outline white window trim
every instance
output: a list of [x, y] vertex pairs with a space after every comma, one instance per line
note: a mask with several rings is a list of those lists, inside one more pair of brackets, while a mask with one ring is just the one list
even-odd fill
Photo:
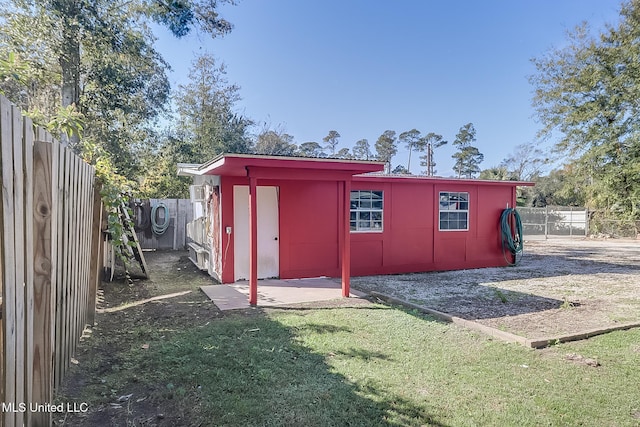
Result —
[[[470, 207], [469, 192], [467, 191], [439, 191], [437, 200], [438, 206], [438, 215], [437, 219], [438, 223], [438, 230], [442, 232], [462, 232], [469, 231], [470, 220], [469, 207]], [[441, 226], [440, 213], [443, 212], [462, 212], [466, 213], [466, 228], [454, 229], [442, 229]], [[459, 194], [463, 193], [467, 195], [467, 208], [465, 211], [464, 209], [442, 210], [440, 206], [440, 199], [443, 194], [453, 194], [451, 193]]]
[[[352, 209], [350, 208], [349, 212], [366, 212], [380, 212], [381, 216], [381, 229], [357, 229], [358, 225], [358, 221], [356, 218], [356, 230], [351, 230], [350, 228], [350, 233], [358, 234], [363, 233], [382, 233], [384, 230], [384, 190], [351, 190], [351, 193], [358, 191], [363, 191], [380, 192], [382, 195], [382, 208], [380, 209], [375, 208], [361, 209]], [[352, 221], [349, 219], [350, 223]]]

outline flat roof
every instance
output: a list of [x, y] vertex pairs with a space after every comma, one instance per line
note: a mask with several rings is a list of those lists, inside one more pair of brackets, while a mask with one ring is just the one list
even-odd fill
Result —
[[284, 169], [321, 170], [357, 174], [383, 171], [385, 162], [372, 161], [337, 159], [262, 155], [254, 154], [222, 154], [203, 164], [192, 164], [178, 163], [178, 175], [185, 176], [202, 175], [247, 176], [247, 168], [255, 167]]
[[350, 174], [354, 176], [354, 181], [381, 181], [398, 180], [417, 183], [428, 181], [437, 181], [458, 184], [504, 185], [515, 186], [534, 186], [534, 183], [525, 181], [491, 180], [485, 180], [449, 177], [423, 176], [407, 174], [383, 174], [385, 162], [377, 161], [353, 160], [343, 159], [282, 156], [251, 154], [220, 154], [206, 163], [200, 164], [178, 163], [178, 176], [216, 175], [221, 176], [248, 176], [249, 168], [263, 168], [272, 170], [285, 171], [313, 172], [322, 171], [326, 173]]

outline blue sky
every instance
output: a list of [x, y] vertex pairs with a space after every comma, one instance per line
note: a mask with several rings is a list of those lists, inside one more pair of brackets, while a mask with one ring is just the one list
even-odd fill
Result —
[[[227, 66], [227, 80], [240, 86], [242, 99], [237, 105], [237, 110], [255, 121], [282, 128], [294, 137], [297, 144], [313, 140], [320, 143], [330, 130], [337, 130], [341, 135], [339, 147], [352, 147], [357, 140], [367, 138], [372, 146], [387, 128], [398, 133], [415, 128], [424, 134], [435, 131], [450, 142], [435, 152], [437, 175], [453, 176], [452, 142], [460, 127], [471, 121], [477, 132], [476, 146], [485, 156], [482, 169], [497, 165], [520, 144], [534, 142], [538, 128], [531, 105], [532, 89], [527, 77], [535, 72], [530, 60], [566, 43], [566, 32], [586, 20], [597, 33], [618, 20], [619, 2], [614, 0], [402, 0], [385, 2], [372, 0], [240, 0], [237, 5], [222, 7], [221, 14], [234, 24], [234, 30], [223, 38], [212, 40], [204, 34], [194, 34], [179, 40], [159, 30], [157, 48], [174, 69], [169, 76], [173, 86], [186, 83], [188, 70], [195, 56], [203, 52], [211, 53]], [[407, 164], [407, 149], [400, 147], [392, 165]], [[421, 169], [417, 157], [412, 157], [411, 171], [418, 174]]]

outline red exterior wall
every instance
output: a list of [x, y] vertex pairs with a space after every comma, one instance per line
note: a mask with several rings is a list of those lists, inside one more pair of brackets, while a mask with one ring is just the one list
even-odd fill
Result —
[[[460, 184], [450, 180], [417, 180], [393, 178], [372, 178], [355, 177], [352, 186], [352, 190], [382, 190], [384, 194], [383, 232], [352, 232], [351, 243], [352, 275], [388, 274], [440, 270], [449, 270], [507, 265], [502, 252], [499, 222], [501, 213], [508, 206], [514, 207], [515, 201], [514, 187], [508, 185], [474, 184]], [[439, 195], [441, 191], [469, 193], [469, 229], [465, 231], [439, 231]]]
[[[507, 183], [461, 183], [456, 180], [358, 176], [352, 180], [352, 190], [380, 190], [384, 191], [383, 232], [351, 232], [351, 272], [354, 276], [502, 266], [507, 265], [502, 252], [499, 222], [501, 213], [508, 206], [515, 207], [515, 186]], [[342, 223], [341, 182], [318, 180], [259, 180], [258, 185], [279, 186], [280, 278], [296, 278], [321, 276], [340, 277], [339, 227]], [[438, 231], [439, 191], [469, 192], [469, 231]], [[248, 185], [248, 179], [243, 177], [222, 177], [221, 184], [222, 230], [233, 225], [233, 185]], [[223, 233], [221, 241], [224, 250], [222, 282], [233, 282], [233, 238]]]

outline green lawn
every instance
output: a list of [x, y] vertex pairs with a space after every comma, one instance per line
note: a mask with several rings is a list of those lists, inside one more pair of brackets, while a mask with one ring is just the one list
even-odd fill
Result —
[[[137, 341], [123, 357], [118, 369], [102, 375], [102, 382], [113, 388], [123, 387], [124, 378], [135, 377], [136, 386], [155, 390], [149, 400], [157, 402], [170, 398], [187, 425], [244, 426], [365, 426], [386, 425], [409, 426], [541, 426], [640, 426], [640, 329], [617, 332], [579, 342], [559, 345], [541, 352], [492, 340], [483, 335], [396, 308], [372, 304], [358, 304], [350, 307], [269, 310], [251, 315], [235, 314], [177, 330], [140, 330], [140, 338], [150, 346], [142, 349]], [[601, 366], [595, 367], [567, 359], [568, 353], [598, 360]]]

